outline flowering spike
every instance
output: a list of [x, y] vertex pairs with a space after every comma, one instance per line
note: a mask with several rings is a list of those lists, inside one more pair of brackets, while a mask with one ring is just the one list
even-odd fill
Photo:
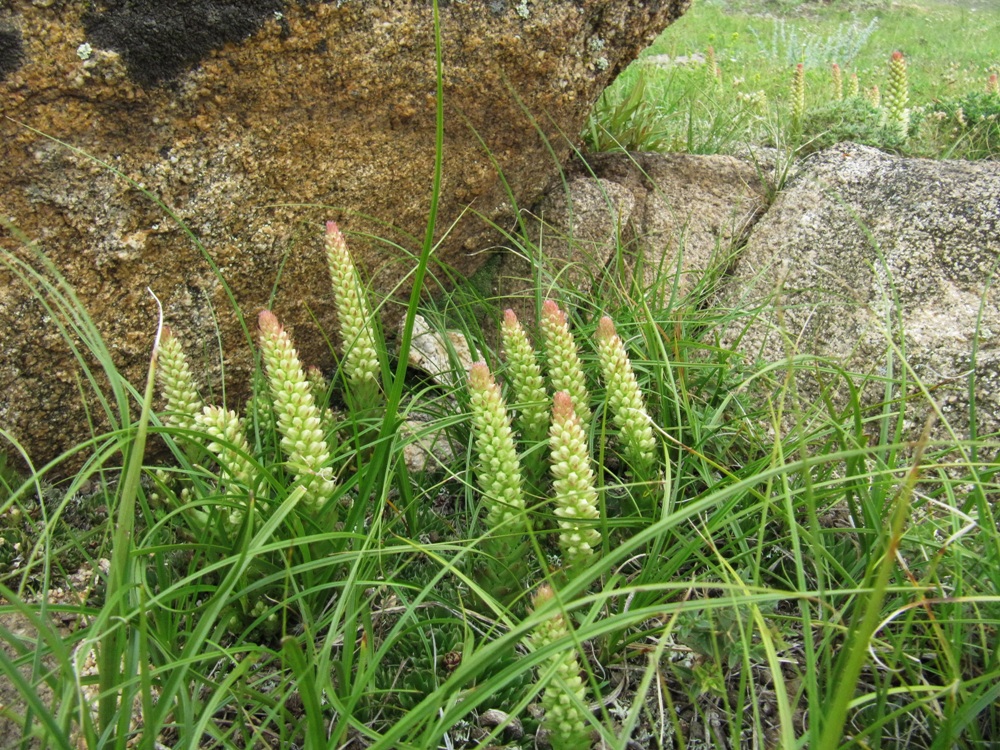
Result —
[[716, 54], [713, 46], [710, 45], [707, 49], [706, 58], [706, 69], [713, 83], [714, 83], [721, 79], [721, 70], [718, 64]]
[[589, 397], [577, 347], [568, 326], [567, 316], [553, 300], [546, 300], [542, 307], [541, 328], [547, 353], [549, 378], [553, 391], [567, 391], [582, 425], [588, 425], [592, 415], [589, 405]]
[[491, 530], [503, 527], [504, 532], [519, 532], [525, 529], [524, 511], [525, 505], [522, 488], [522, 477], [506, 405], [492, 374], [484, 361], [473, 363], [470, 371], [468, 385], [478, 458], [477, 475], [487, 503], [487, 525]]
[[832, 77], [834, 88], [834, 96], [837, 101], [843, 100], [843, 81], [841, 68], [838, 63], [834, 62], [832, 65]]
[[802, 63], [798, 63], [794, 72], [791, 89], [791, 112], [793, 127], [797, 130], [801, 128], [805, 112], [805, 83], [804, 66]]
[[566, 563], [572, 567], [582, 564], [594, 554], [594, 549], [600, 542], [601, 536], [592, 523], [599, 518], [594, 478], [584, 432], [569, 393], [565, 391], [555, 393], [550, 430], [550, 455], [555, 511], [560, 529], [559, 541]]
[[866, 90], [866, 97], [873, 107], [877, 109], [881, 108], [881, 94], [878, 86], [874, 84], [871, 88]]
[[523, 436], [528, 442], [535, 443], [544, 439], [548, 432], [549, 418], [549, 404], [540, 367], [534, 350], [513, 309], [506, 309], [501, 327], [501, 334], [503, 347], [510, 374], [512, 387], [520, 410], [520, 421]]
[[[251, 449], [245, 437], [244, 420], [233, 411], [216, 406], [206, 406], [195, 418], [196, 425], [211, 439], [206, 448], [216, 456], [222, 470], [222, 483], [227, 484], [235, 484], [239, 486], [231, 488], [235, 493], [245, 496], [255, 488], [250, 485], [255, 474], [253, 462], [249, 458]], [[243, 510], [233, 510], [225, 521], [227, 526], [231, 532], [240, 526], [243, 519]]]
[[[580, 664], [575, 650], [567, 642], [567, 647], [555, 652], [543, 667], [545, 673], [552, 672], [552, 678], [545, 687], [542, 699], [544, 711], [544, 726], [549, 732], [549, 740], [554, 750], [575, 750], [591, 746], [584, 707], [586, 703], [586, 686], [580, 674]], [[557, 642], [568, 641], [570, 633], [564, 616], [559, 611], [536, 625], [530, 639], [532, 647], [537, 650]], [[532, 608], [536, 612], [555, 596], [550, 586], [543, 584], [538, 589], [532, 600]]]
[[328, 463], [330, 456], [321, 427], [321, 415], [315, 404], [309, 384], [291, 340], [272, 312], [264, 310], [259, 314], [260, 345], [274, 405], [278, 429], [282, 436], [281, 445], [287, 457], [289, 465], [306, 488], [302, 503], [312, 511], [319, 510], [333, 492], [335, 483]]
[[886, 92], [886, 124], [895, 129], [902, 139], [906, 137], [909, 127], [909, 111], [907, 107], [909, 98], [907, 69], [905, 58], [899, 50], [893, 52], [890, 61], [889, 81]]
[[617, 333], [610, 317], [604, 315], [599, 322], [597, 332], [599, 362], [607, 390], [607, 396], [614, 422], [620, 430], [626, 456], [634, 471], [640, 474], [646, 474], [653, 464], [655, 442], [652, 430], [652, 421], [649, 416], [632, 367], [623, 343]]
[[165, 422], [169, 425], [190, 430], [195, 427], [195, 418], [203, 406], [191, 371], [179, 341], [166, 324], [162, 330], [159, 349], [157, 356], [159, 366], [157, 374], [166, 399], [168, 412], [165, 416]]
[[852, 72], [848, 80], [848, 98], [857, 98], [859, 95], [860, 83], [856, 72]]
[[986, 90], [988, 94], [1000, 95], [1000, 80], [997, 73], [992, 73], [988, 78]]
[[344, 350], [344, 369], [350, 386], [366, 399], [373, 399], [379, 383], [379, 363], [373, 335], [369, 325], [371, 318], [366, 299], [344, 237], [335, 222], [329, 221], [326, 225], [325, 245], [335, 302], [341, 329], [341, 337]]

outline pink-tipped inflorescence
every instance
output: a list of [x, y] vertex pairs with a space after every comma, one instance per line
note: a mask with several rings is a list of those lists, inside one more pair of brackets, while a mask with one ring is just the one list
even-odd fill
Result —
[[843, 84], [843, 80], [842, 71], [838, 63], [834, 62], [832, 65], [831, 70], [834, 92], [834, 96], [835, 100], [840, 101], [844, 99]]
[[651, 420], [645, 406], [644, 400], [624, 345], [610, 317], [604, 315], [599, 322], [597, 330], [597, 349], [602, 376], [606, 386], [608, 403], [611, 409], [613, 421], [620, 431], [626, 457], [633, 470], [641, 474], [647, 474], [655, 460], [654, 452], [655, 444]]
[[871, 87], [865, 90], [865, 97], [874, 108], [879, 109], [881, 106], [881, 93], [879, 87], [876, 85], [872, 85]]
[[1000, 95], [1000, 80], [997, 73], [992, 73], [987, 80], [986, 91], [989, 94]]
[[909, 92], [907, 68], [905, 58], [899, 50], [893, 52], [890, 61], [889, 79], [885, 94], [885, 112], [886, 124], [894, 129], [902, 139], [908, 134], [910, 115], [907, 107], [909, 100]]
[[[579, 750], [590, 745], [589, 730], [585, 713], [587, 693], [576, 651], [569, 639], [569, 630], [564, 614], [557, 612], [536, 625], [530, 637], [530, 645], [537, 650], [554, 643], [565, 642], [565, 647], [555, 652], [540, 668], [541, 673], [552, 675], [543, 692], [544, 726], [549, 732], [549, 741], [554, 750]], [[542, 584], [532, 598], [532, 609], [537, 612], [556, 596], [549, 584]]]
[[553, 481], [553, 500], [560, 530], [559, 543], [567, 566], [573, 567], [583, 564], [594, 555], [596, 546], [600, 543], [601, 535], [595, 527], [599, 514], [595, 482], [585, 434], [568, 391], [559, 391], [554, 395], [550, 436], [550, 458]]
[[281, 444], [289, 465], [296, 474], [296, 478], [306, 489], [302, 502], [311, 511], [319, 510], [332, 495], [335, 485], [329, 461], [330, 456], [321, 426], [322, 419], [311, 392], [310, 384], [300, 363], [291, 339], [271, 311], [265, 310], [259, 314], [260, 342], [265, 369], [273, 400], [278, 430], [282, 436]]
[[202, 400], [198, 393], [193, 376], [180, 343], [169, 326], [163, 326], [157, 358], [157, 376], [167, 402], [167, 413], [164, 420], [169, 426], [192, 430], [195, 426], [195, 419], [202, 408]]
[[344, 350], [344, 367], [349, 386], [370, 398], [377, 392], [380, 369], [376, 347], [370, 325], [371, 316], [357, 272], [348, 250], [346, 241], [337, 224], [331, 221], [326, 223], [325, 247]]
[[477, 456], [477, 477], [487, 503], [487, 526], [505, 533], [517, 533], [525, 530], [523, 480], [506, 405], [492, 374], [484, 361], [473, 363], [470, 371], [468, 385]]
[[793, 127], [797, 129], [801, 128], [802, 123], [805, 113], [805, 78], [804, 65], [798, 62], [794, 72], [791, 87], [791, 114]]
[[856, 98], [859, 96], [860, 88], [860, 83], [856, 72], [852, 72], [848, 79], [848, 87], [847, 94], [849, 98]]
[[506, 309], [501, 327], [502, 345], [515, 398], [518, 404], [519, 422], [523, 438], [531, 444], [544, 440], [548, 432], [550, 406], [541, 369], [534, 349], [516, 315], [512, 309]]
[[705, 58], [706, 64], [706, 69], [712, 83], [715, 83], [721, 80], [721, 69], [718, 62], [714, 46], [710, 45], [707, 49]]
[[543, 304], [540, 325], [544, 340], [547, 357], [549, 380], [553, 391], [565, 391], [569, 393], [573, 406], [582, 425], [586, 426], [590, 422], [592, 415], [589, 405], [589, 396], [577, 346], [569, 329], [567, 315], [553, 300], [546, 300]]

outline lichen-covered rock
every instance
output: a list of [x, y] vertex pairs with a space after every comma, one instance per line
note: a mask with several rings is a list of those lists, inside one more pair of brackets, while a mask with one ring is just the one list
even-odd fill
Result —
[[[960, 439], [970, 435], [970, 382], [975, 399], [978, 435], [1000, 431], [1000, 293], [996, 276], [1000, 262], [1000, 163], [941, 161], [897, 158], [867, 147], [844, 144], [813, 156], [753, 230], [721, 302], [746, 314], [735, 319], [729, 337], [750, 361], [778, 362], [798, 358], [797, 396], [808, 406], [825, 387], [832, 403], [844, 407], [848, 390], [832, 365], [854, 373], [870, 417], [878, 413], [886, 399], [886, 375], [898, 382], [889, 392], [890, 410], [905, 409], [907, 441], [917, 438], [932, 408], [924, 394], [929, 393], [945, 422], [939, 421], [934, 435], [947, 436], [946, 423]], [[897, 384], [905, 378], [905, 393]]]
[[618, 264], [631, 273], [640, 264], [643, 286], [663, 302], [672, 295], [677, 304], [715, 263], [725, 263], [767, 205], [766, 178], [750, 160], [728, 156], [639, 153], [587, 154], [585, 165], [576, 164], [546, 194], [532, 212], [523, 217], [532, 247], [543, 251], [541, 262], [527, 257], [524, 248], [504, 253], [495, 271], [496, 293], [526, 321], [534, 316], [535, 278], [539, 267], [561, 278], [563, 287], [586, 290], [598, 289], [608, 276], [618, 278]]
[[[212, 265], [216, 266], [250, 321], [261, 306], [274, 306], [308, 362], [325, 366], [332, 360], [312, 316], [327, 330], [335, 330], [322, 252], [322, 222], [336, 219], [345, 228], [364, 274], [381, 290], [403, 291], [428, 218], [434, 161], [436, 86], [432, 3], [427, 0], [245, 0], [15, 0], [0, 9], [0, 199], [4, 216], [61, 269], [92, 313], [121, 371], [138, 383], [152, 342], [154, 317], [146, 286], [162, 298], [169, 321], [186, 340], [198, 342], [207, 380], [219, 388], [216, 325], [227, 357], [228, 397], [240, 401], [251, 362], [248, 341]], [[592, 103], [615, 74], [686, 7], [690, 0], [466, 0], [441, 3], [446, 117], [444, 176], [435, 260], [465, 274], [477, 267], [486, 220], [502, 222], [512, 206], [496, 169], [500, 168], [519, 206], [531, 203], [571, 149], [564, 135], [579, 133]], [[58, 333], [21, 283], [0, 269], [0, 319], [9, 322], [0, 341], [0, 425], [13, 431], [39, 460], [49, 458], [85, 434], [87, 421], [76, 393], [77, 367]], [[0, 233], [3, 250], [26, 255], [14, 231]]]

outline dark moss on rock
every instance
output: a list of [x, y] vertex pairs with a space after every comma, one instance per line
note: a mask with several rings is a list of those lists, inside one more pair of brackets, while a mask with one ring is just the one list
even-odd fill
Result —
[[197, 64], [211, 51], [229, 43], [242, 41], [260, 28], [266, 20], [283, 7], [283, 0], [244, 0], [230, 2], [218, 0], [107, 0], [100, 9], [86, 15], [85, 28], [89, 41], [96, 46], [115, 50], [121, 54], [132, 78], [143, 86], [154, 85], [174, 78]]
[[19, 68], [23, 59], [23, 43], [21, 35], [16, 29], [6, 28], [0, 28], [0, 81]]

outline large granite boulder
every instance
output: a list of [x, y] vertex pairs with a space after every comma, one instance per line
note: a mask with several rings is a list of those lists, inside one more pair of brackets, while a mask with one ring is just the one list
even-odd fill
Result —
[[[299, 0], [15, 0], [0, 9], [0, 200], [4, 218], [39, 246], [74, 286], [108, 342], [117, 366], [138, 383], [151, 346], [155, 314], [145, 287], [157, 292], [176, 331], [197, 347], [206, 379], [220, 386], [215, 326], [226, 354], [230, 401], [243, 397], [251, 360], [244, 332], [212, 266], [216, 264], [243, 312], [253, 321], [258, 308], [271, 305], [293, 332], [305, 360], [323, 366], [332, 361], [321, 329], [335, 331], [321, 244], [323, 220], [340, 220], [365, 273], [380, 291], [404, 291], [428, 217], [434, 160], [436, 83], [432, 6], [428, 0]], [[444, 177], [435, 261], [464, 275], [475, 269], [487, 221], [502, 222], [511, 209], [507, 186], [520, 206], [530, 204], [560, 166], [599, 92], [654, 36], [685, 10], [690, 0], [476, 0], [442, 3], [446, 123]], [[22, 283], [0, 268], [0, 320], [9, 321], [0, 340], [0, 424], [24, 441], [37, 460], [49, 458], [84, 435], [87, 421], [77, 394], [77, 365]], [[15, 231], [0, 232], [3, 250], [28, 257]], [[134, 187], [128, 180], [158, 197], [173, 215]]]
[[[750, 361], [796, 361], [798, 397], [808, 406], [825, 390], [834, 405], [844, 407], [849, 392], [837, 368], [853, 373], [869, 418], [878, 415], [889, 397], [889, 409], [904, 411], [905, 440], [915, 440], [932, 411], [939, 417], [934, 436], [970, 438], [970, 413], [976, 414], [976, 434], [981, 436], [1000, 431], [1000, 223], [1000, 163], [937, 161], [894, 157], [868, 147], [844, 144], [811, 157], [754, 228], [723, 294], [722, 303], [744, 314], [736, 318], [728, 336]], [[975, 397], [975, 410], [970, 409], [970, 393]], [[887, 391], [886, 376], [896, 383]]]
[[[494, 291], [525, 320], [534, 317], [535, 286], [540, 282], [543, 288], [557, 276], [562, 286], [596, 292], [612, 278], [621, 283], [620, 267], [630, 276], [636, 273], [652, 304], [680, 304], [708, 270], [726, 265], [768, 205], [769, 175], [749, 158], [680, 154], [624, 153], [587, 154], [584, 161], [576, 161], [523, 219], [529, 244], [504, 252], [495, 270]], [[529, 257], [539, 249], [545, 258]], [[549, 275], [538, 279], [539, 268]]]

